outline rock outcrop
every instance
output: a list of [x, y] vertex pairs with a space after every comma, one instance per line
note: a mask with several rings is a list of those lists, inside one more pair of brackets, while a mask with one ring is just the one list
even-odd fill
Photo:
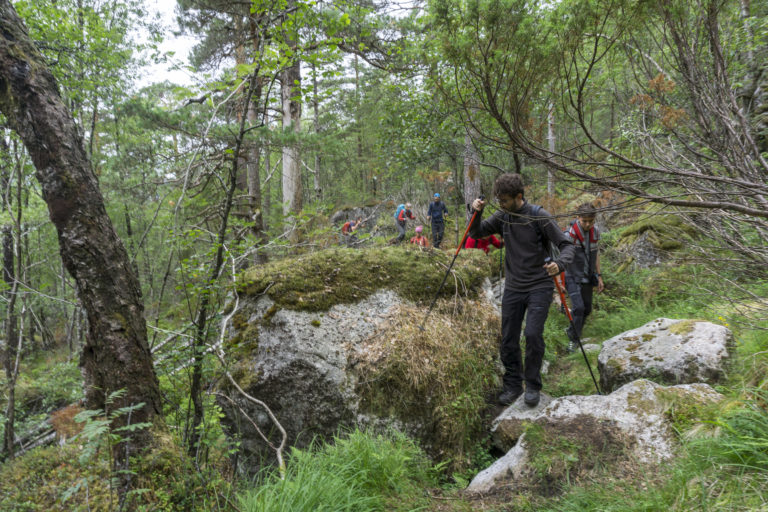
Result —
[[[508, 490], [543, 484], [554, 489], [559, 483], [557, 477], [574, 479], [597, 464], [611, 464], [633, 466], [637, 464], [654, 464], [672, 458], [676, 444], [673, 423], [694, 421], [710, 405], [723, 397], [706, 384], [692, 384], [664, 387], [647, 380], [637, 380], [608, 395], [570, 396], [543, 401], [533, 410], [517, 403], [509, 407], [494, 421], [493, 438], [495, 446], [508, 454], [477, 476], [468, 487], [468, 492], [488, 492], [502, 487]], [[547, 467], [547, 475], [540, 474], [541, 467]]]
[[677, 384], [699, 382], [716, 383], [723, 377], [733, 344], [733, 336], [728, 328], [708, 322], [660, 318], [605, 341], [598, 358], [601, 389], [609, 391], [635, 379], [646, 378], [665, 384]]
[[[423, 331], [417, 328], [427, 309], [416, 305], [434, 296], [449, 254], [425, 253], [406, 247], [357, 251], [330, 250], [252, 270], [243, 276], [239, 306], [232, 318], [228, 340], [223, 344], [227, 359], [233, 362], [230, 372], [243, 391], [266, 402], [287, 432], [289, 446], [306, 447], [317, 437], [330, 438], [344, 429], [370, 426], [380, 430], [395, 428], [421, 441], [423, 447], [446, 446], [445, 457], [452, 457], [468, 436], [461, 432], [461, 441], [449, 446], [440, 439], [449, 439], [453, 429], [465, 426], [450, 415], [485, 407], [483, 395], [495, 386], [498, 313], [486, 300], [488, 261], [485, 255], [467, 255], [455, 270], [453, 281], [462, 288], [446, 287], [445, 294], [454, 297], [448, 305], [439, 301]], [[219, 398], [225, 430], [241, 442], [241, 451], [254, 469], [270, 458], [271, 451], [259, 432], [274, 440], [268, 415], [238, 394], [227, 380], [219, 388], [228, 398]], [[470, 400], [456, 409], [448, 406], [454, 400]], [[463, 364], [473, 368], [472, 374], [456, 370]]]
[[[277, 308], [269, 297], [264, 297], [245, 306], [241, 313], [247, 316], [249, 326], [259, 325], [257, 340], [248, 340], [247, 344], [253, 349], [238, 363], [234, 374], [240, 385], [250, 394], [267, 402], [287, 432], [290, 445], [305, 447], [317, 436], [332, 437], [340, 427], [355, 425], [359, 409], [359, 397], [355, 391], [357, 380], [355, 374], [350, 371], [350, 358], [356, 347], [374, 333], [380, 325], [393, 315], [402, 301], [394, 292], [383, 290], [358, 303], [335, 305], [325, 313], [310, 313]], [[247, 454], [261, 454], [265, 447], [257, 433], [239, 413], [222, 401], [227, 423], [238, 435]], [[261, 430], [266, 432], [272, 427], [267, 416], [248, 402], [232, 393], [231, 397], [255, 420]]]

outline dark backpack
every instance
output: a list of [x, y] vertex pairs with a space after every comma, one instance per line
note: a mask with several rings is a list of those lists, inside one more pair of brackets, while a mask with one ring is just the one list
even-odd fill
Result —
[[[538, 220], [534, 219], [532, 222], [537, 235], [537, 239], [540, 250], [542, 250], [553, 260], [557, 258], [560, 254], [560, 252], [557, 246], [545, 237]], [[542, 206], [538, 205], [531, 205], [532, 209], [531, 217], [539, 217], [540, 210], [542, 210]]]

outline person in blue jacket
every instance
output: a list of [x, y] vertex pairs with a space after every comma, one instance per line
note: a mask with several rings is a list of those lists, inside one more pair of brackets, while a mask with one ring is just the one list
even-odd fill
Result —
[[433, 246], [438, 249], [443, 238], [445, 226], [444, 215], [448, 214], [447, 208], [441, 198], [439, 193], [434, 194], [433, 202], [430, 203], [427, 214], [427, 220], [431, 222], [433, 241]]

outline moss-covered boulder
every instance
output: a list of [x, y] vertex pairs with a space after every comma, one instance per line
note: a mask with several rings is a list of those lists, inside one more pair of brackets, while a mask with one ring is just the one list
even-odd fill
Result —
[[679, 320], [659, 318], [640, 327], [620, 334], [604, 342], [597, 361], [602, 390], [612, 390], [635, 379], [647, 378], [663, 384], [677, 384], [701, 382], [713, 384], [723, 379], [734, 347], [733, 336], [730, 330], [723, 326], [700, 320]]
[[643, 471], [673, 457], [678, 443], [678, 433], [690, 429], [699, 423], [711, 422], [715, 416], [716, 404], [724, 397], [705, 384], [692, 384], [664, 387], [647, 380], [638, 380], [622, 387], [609, 395], [569, 396], [554, 399], [545, 406], [530, 410], [510, 408], [494, 421], [494, 430], [507, 434], [495, 437], [496, 446], [508, 454], [472, 480], [468, 491], [481, 493], [496, 491], [515, 492], [530, 491], [540, 495], [552, 495], [581, 480], [590, 480], [609, 474], [613, 478], [632, 476], [627, 473]]
[[[480, 410], [485, 407], [484, 395], [497, 385], [495, 361], [499, 329], [498, 310], [487, 302], [483, 286], [491, 272], [489, 258], [480, 251], [461, 253], [432, 314], [423, 327], [428, 307], [439, 286], [453, 255], [440, 252], [424, 252], [407, 246], [356, 250], [329, 250], [277, 262], [247, 271], [240, 284], [240, 301], [232, 316], [230, 335], [224, 347], [233, 377], [244, 391], [268, 404], [288, 433], [289, 444], [304, 448], [317, 436], [329, 438], [343, 428], [357, 426], [396, 427], [418, 438], [434, 455], [460, 465], [482, 424]], [[265, 413], [239, 396], [234, 387], [224, 383], [221, 389], [239, 406], [234, 408], [228, 400], [220, 401], [229, 432], [240, 439], [244, 455], [251, 457], [254, 469], [262, 464], [270, 451], [253, 424], [266, 433], [272, 428]]]
[[686, 224], [679, 216], [655, 212], [649, 212], [622, 230], [615, 248], [616, 252], [623, 256], [624, 260], [619, 269], [619, 272], [627, 268], [646, 268], [656, 266], [670, 259], [673, 252], [684, 248], [686, 242], [692, 240], [696, 233], [695, 227]]

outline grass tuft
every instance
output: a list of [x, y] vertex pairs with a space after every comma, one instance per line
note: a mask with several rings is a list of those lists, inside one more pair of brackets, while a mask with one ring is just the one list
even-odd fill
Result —
[[344, 437], [335, 437], [333, 443], [314, 446], [307, 450], [293, 449], [287, 462], [284, 480], [273, 470], [264, 473], [253, 490], [243, 493], [239, 499], [242, 510], [250, 512], [314, 512], [318, 511], [361, 512], [391, 510], [390, 499], [396, 496], [402, 504], [417, 499], [417, 486], [433, 483], [428, 459], [414, 443], [402, 434], [391, 432], [385, 436], [363, 432], [357, 430]]

